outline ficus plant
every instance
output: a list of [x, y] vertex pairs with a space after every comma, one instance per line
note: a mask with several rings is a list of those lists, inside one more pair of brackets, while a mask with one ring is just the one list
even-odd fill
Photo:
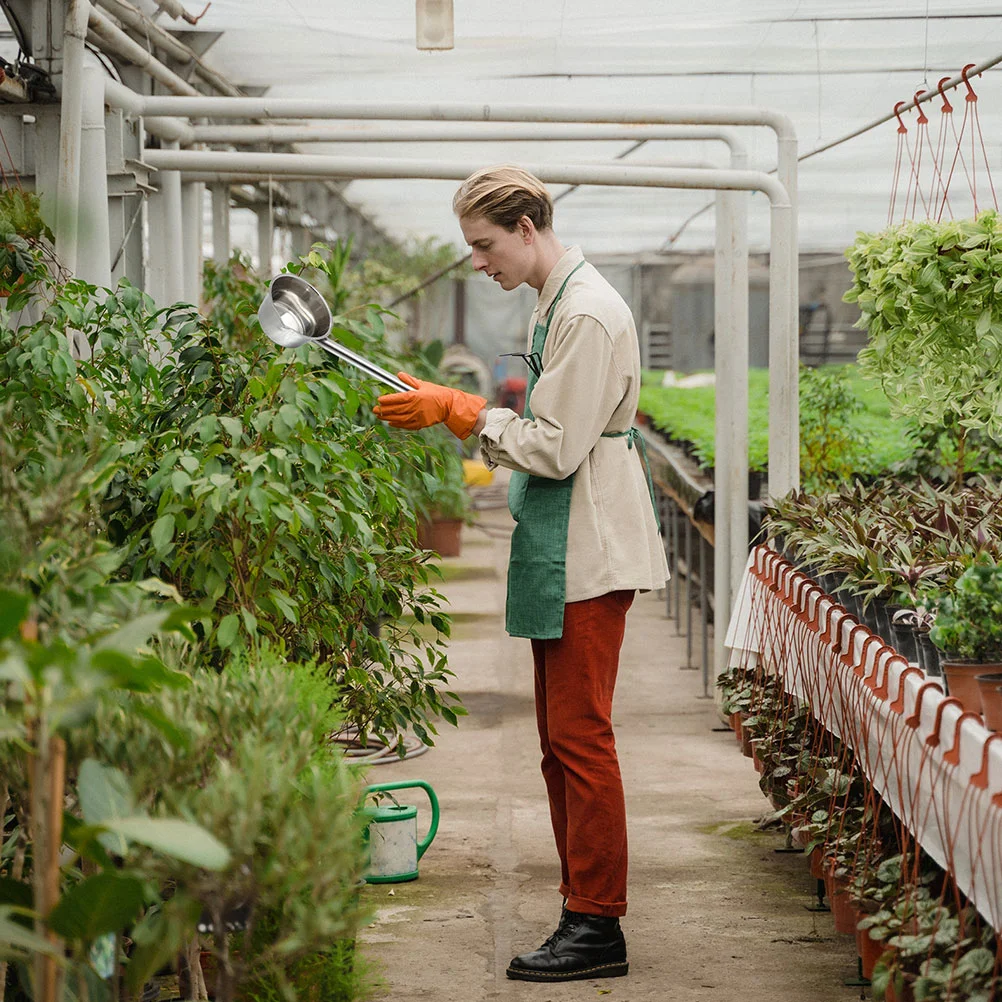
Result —
[[[242, 349], [187, 306], [157, 310], [150, 299], [126, 284], [103, 298], [82, 282], [67, 283], [35, 327], [0, 333], [0, 376], [18, 413], [12, 431], [26, 441], [53, 421], [70, 437], [96, 425], [118, 457], [97, 512], [104, 537], [123, 554], [118, 573], [134, 581], [157, 577], [206, 611], [199, 632], [206, 658], [221, 667], [232, 654], [267, 639], [285, 644], [292, 660], [317, 657], [338, 687], [345, 725], [401, 747], [407, 728], [429, 744], [439, 715], [453, 723], [462, 708], [447, 687], [449, 673], [443, 648], [449, 622], [429, 581], [430, 568], [415, 542], [415, 508], [431, 456], [444, 446], [387, 430], [370, 413], [376, 390], [327, 365], [324, 353], [308, 347], [279, 353], [263, 336]], [[95, 354], [87, 361], [70, 358], [64, 337], [70, 328], [87, 337]]]
[[869, 332], [869, 343], [857, 356], [863, 372], [879, 380], [896, 414], [912, 417], [920, 427], [947, 430], [954, 442], [954, 477], [959, 483], [969, 466], [965, 439], [974, 428], [997, 441], [1002, 436], [1002, 317], [998, 305], [1002, 284], [1002, 224], [996, 211], [988, 210], [971, 219], [907, 222], [876, 233], [861, 233], [846, 253], [855, 280], [844, 300], [857, 303], [862, 313], [858, 324]]

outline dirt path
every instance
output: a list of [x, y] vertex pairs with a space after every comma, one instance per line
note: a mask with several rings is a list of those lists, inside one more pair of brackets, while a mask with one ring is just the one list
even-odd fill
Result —
[[[755, 833], [752, 823], [768, 809], [750, 761], [742, 757], [731, 734], [712, 731], [719, 722], [712, 701], [700, 699], [700, 673], [680, 670], [686, 651], [656, 594], [638, 596], [629, 617], [613, 715], [626, 788], [631, 856], [629, 913], [623, 921], [632, 971], [627, 978], [549, 985], [508, 981], [503, 973], [512, 955], [537, 947], [555, 926], [561, 901], [534, 723], [529, 642], [509, 639], [503, 629], [504, 579], [511, 524], [504, 509], [485, 511], [478, 527], [465, 532], [463, 556], [444, 562], [449, 577], [442, 588], [459, 616], [449, 655], [456, 686], [470, 712], [457, 729], [444, 726], [435, 749], [415, 759], [372, 769], [371, 782], [422, 777], [435, 787], [443, 809], [440, 833], [420, 864], [421, 878], [413, 883], [368, 886], [364, 894], [378, 908], [376, 922], [362, 934], [365, 954], [386, 983], [380, 997], [441, 1002], [607, 999], [612, 1002], [671, 999], [675, 1002], [847, 1002], [861, 993], [841, 983], [855, 972], [855, 951], [848, 937], [834, 935], [830, 916], [806, 912], [814, 887], [804, 856], [775, 854], [783, 839], [776, 832]], [[424, 801], [418, 823], [425, 825], [429, 810]], [[416, 793], [403, 800], [422, 803]]]

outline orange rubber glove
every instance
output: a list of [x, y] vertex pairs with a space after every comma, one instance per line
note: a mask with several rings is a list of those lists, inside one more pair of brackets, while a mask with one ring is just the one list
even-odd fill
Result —
[[404, 372], [398, 372], [399, 378], [415, 389], [411, 392], [404, 392], [380, 396], [374, 411], [378, 417], [395, 427], [414, 430], [444, 422], [447, 428], [458, 438], [465, 439], [472, 433], [480, 412], [487, 405], [484, 398], [453, 388], [430, 382], [419, 380]]

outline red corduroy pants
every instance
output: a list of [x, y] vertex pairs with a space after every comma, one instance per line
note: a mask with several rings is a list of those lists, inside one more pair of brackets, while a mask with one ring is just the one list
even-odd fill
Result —
[[627, 909], [627, 837], [624, 795], [611, 720], [611, 710], [626, 617], [634, 597], [633, 590], [612, 592], [596, 598], [565, 605], [563, 636], [558, 640], [531, 640], [535, 672], [535, 705], [542, 752], [542, 771], [547, 789], [553, 830], [561, 865], [561, 890], [569, 910], [604, 916], [623, 916]]

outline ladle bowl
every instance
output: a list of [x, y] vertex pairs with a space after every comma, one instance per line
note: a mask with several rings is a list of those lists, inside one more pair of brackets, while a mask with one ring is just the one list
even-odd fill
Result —
[[284, 348], [295, 348], [311, 342], [328, 353], [360, 370], [366, 375], [398, 392], [411, 392], [413, 387], [342, 345], [330, 336], [334, 322], [329, 306], [318, 291], [304, 279], [290, 274], [280, 274], [272, 280], [267, 295], [258, 308], [258, 318], [263, 331], [275, 343]]
[[332, 329], [332, 316], [329, 306], [317, 290], [309, 283], [295, 275], [281, 273], [272, 280], [267, 295], [258, 308], [258, 319], [265, 334], [273, 341], [283, 347], [297, 347], [310, 341], [326, 337]]

